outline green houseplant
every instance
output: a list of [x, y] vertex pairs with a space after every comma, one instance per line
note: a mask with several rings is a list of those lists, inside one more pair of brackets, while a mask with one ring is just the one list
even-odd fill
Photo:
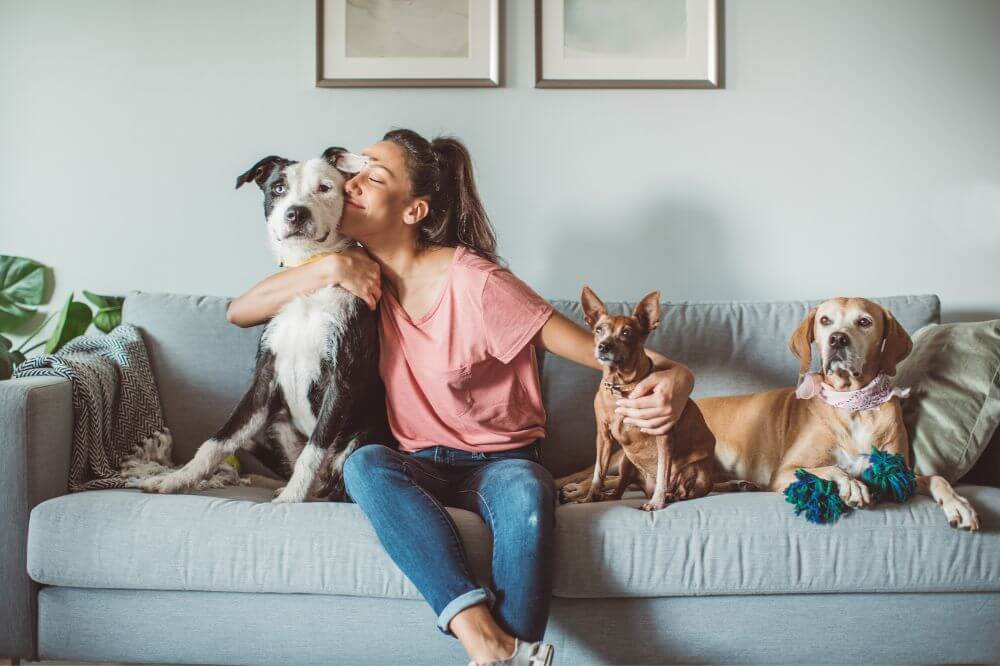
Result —
[[[71, 340], [85, 333], [92, 324], [101, 331], [107, 333], [120, 324], [123, 298], [96, 294], [84, 290], [82, 295], [96, 307], [96, 312], [85, 302], [75, 300], [72, 292], [59, 311], [53, 312], [15, 348], [12, 341], [3, 334], [18, 330], [39, 313], [38, 307], [48, 302], [52, 280], [50, 268], [32, 259], [14, 256], [0, 255], [0, 380], [9, 378], [16, 366], [25, 360], [27, 354], [44, 345], [44, 353], [54, 353]], [[56, 322], [49, 334], [31, 346], [26, 346], [55, 318]]]

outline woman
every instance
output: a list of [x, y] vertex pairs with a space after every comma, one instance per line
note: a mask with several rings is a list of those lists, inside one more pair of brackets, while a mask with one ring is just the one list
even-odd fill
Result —
[[[346, 183], [342, 232], [365, 246], [273, 275], [231, 303], [228, 320], [243, 327], [265, 322], [293, 297], [332, 284], [342, 286], [375, 307], [379, 299], [380, 373], [386, 385], [389, 423], [401, 449], [368, 445], [357, 450], [345, 464], [345, 483], [350, 496], [368, 516], [388, 553], [433, 607], [441, 630], [458, 638], [474, 663], [550, 663], [552, 647], [541, 642], [547, 620], [552, 587], [554, 499], [553, 477], [537, 462], [545, 420], [534, 346], [596, 369], [592, 334], [561, 315], [510, 272], [498, 266], [493, 229], [477, 193], [469, 153], [458, 140], [443, 137], [430, 142], [410, 130], [394, 130], [364, 152], [370, 163]], [[689, 369], [649, 351], [657, 369], [619, 407], [634, 426], [658, 435], [675, 423], [694, 383]], [[456, 529], [443, 504], [477, 512], [493, 532], [492, 586], [481, 587], [470, 573]]]

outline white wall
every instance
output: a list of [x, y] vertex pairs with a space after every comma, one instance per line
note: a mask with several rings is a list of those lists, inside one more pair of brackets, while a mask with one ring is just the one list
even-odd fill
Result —
[[568, 91], [533, 89], [533, 2], [507, 0], [506, 86], [499, 89], [318, 89], [314, 87], [314, 0], [34, 0], [0, 0], [0, 252], [33, 257], [56, 268], [56, 304], [70, 288], [112, 293], [133, 289], [235, 295], [275, 269], [265, 248], [259, 192], [233, 189], [235, 176], [265, 153], [309, 158], [333, 143], [360, 149], [394, 126], [455, 134], [467, 142], [476, 160], [480, 186], [511, 268], [546, 297], [576, 297], [585, 282], [609, 299], [635, 299], [656, 288], [669, 300], [813, 298], [841, 294], [939, 293], [948, 319], [1000, 317], [1000, 6], [996, 0], [730, 0], [726, 7], [726, 90]]

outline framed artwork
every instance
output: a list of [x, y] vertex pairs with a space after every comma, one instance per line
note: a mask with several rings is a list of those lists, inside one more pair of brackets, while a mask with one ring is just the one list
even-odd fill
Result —
[[535, 44], [536, 88], [722, 88], [723, 23], [722, 0], [535, 0]]
[[502, 0], [316, 0], [317, 42], [317, 87], [414, 87], [499, 86], [501, 82], [501, 20]]

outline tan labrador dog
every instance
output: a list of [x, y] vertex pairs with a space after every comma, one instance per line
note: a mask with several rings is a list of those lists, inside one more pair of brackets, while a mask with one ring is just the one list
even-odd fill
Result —
[[[910, 465], [910, 450], [898, 397], [893, 397], [872, 410], [852, 411], [833, 406], [818, 397], [799, 399], [793, 387], [746, 395], [705, 398], [696, 401], [715, 437], [716, 491], [759, 488], [781, 493], [795, 478], [795, 470], [801, 468], [821, 478], [836, 482], [843, 502], [856, 509], [870, 506], [872, 498], [867, 486], [858, 479], [863, 468], [858, 464], [874, 445], [887, 452], [901, 454]], [[800, 373], [805, 376], [811, 367], [814, 342], [821, 356], [822, 384], [834, 392], [854, 391], [870, 385], [879, 375], [894, 376], [897, 364], [913, 349], [910, 337], [889, 311], [864, 298], [834, 298], [812, 309], [790, 338], [790, 349], [800, 360]], [[971, 530], [979, 529], [979, 518], [971, 505], [941, 476], [917, 476], [917, 492], [931, 497], [941, 506], [951, 526]], [[564, 501], [586, 492], [586, 473], [578, 473], [557, 481]]]

